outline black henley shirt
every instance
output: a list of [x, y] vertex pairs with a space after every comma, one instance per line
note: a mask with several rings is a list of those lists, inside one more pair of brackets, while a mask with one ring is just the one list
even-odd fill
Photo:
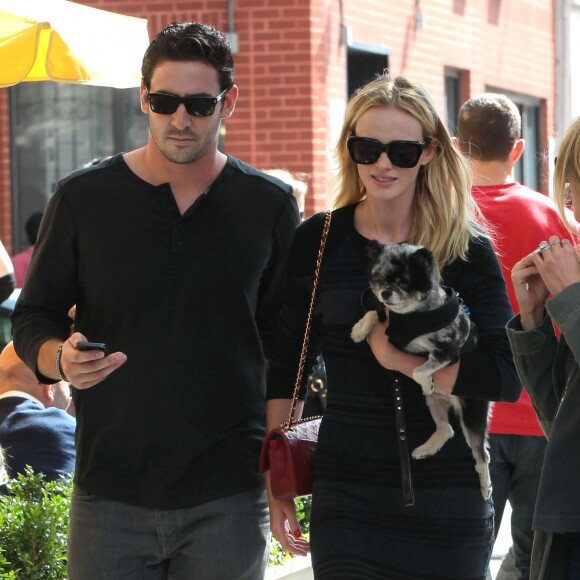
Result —
[[14, 340], [17, 352], [34, 370], [40, 345], [50, 337], [68, 338], [70, 327], [69, 308], [76, 303], [75, 329], [93, 341], [106, 342], [111, 352], [123, 351], [128, 361], [97, 386], [73, 392], [77, 415], [75, 482], [91, 493], [132, 504], [167, 509], [195, 505], [253, 488], [263, 481], [259, 471], [259, 453], [264, 434], [265, 390], [264, 364], [280, 304], [287, 252], [299, 217], [291, 187], [232, 157], [206, 192], [181, 216], [168, 184], [153, 186], [137, 177], [118, 154], [97, 166], [77, 171], [60, 181], [46, 211], [23, 290], [12, 317]]

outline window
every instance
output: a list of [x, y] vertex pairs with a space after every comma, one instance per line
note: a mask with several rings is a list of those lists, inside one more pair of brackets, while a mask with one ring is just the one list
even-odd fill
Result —
[[451, 135], [456, 136], [456, 127], [457, 119], [460, 107], [468, 99], [469, 72], [465, 70], [460, 70], [446, 67], [444, 72], [445, 104], [445, 115], [447, 128]]
[[521, 102], [517, 104], [522, 117], [522, 136], [525, 140], [526, 144], [523, 155], [519, 162], [515, 166], [515, 179], [535, 190], [541, 190], [540, 176], [542, 171], [543, 156], [541, 151], [540, 142], [540, 110], [539, 105], [525, 104]]
[[522, 117], [522, 137], [525, 141], [525, 148], [522, 156], [514, 168], [516, 180], [533, 189], [539, 191], [543, 190], [541, 179], [544, 163], [543, 146], [541, 142], [541, 128], [543, 123], [541, 113], [541, 104], [540, 99], [512, 93], [501, 89], [488, 87], [486, 91], [504, 94], [516, 104]]
[[47, 82], [19, 83], [10, 90], [13, 230], [14, 252], [19, 251], [29, 246], [23, 226], [30, 214], [37, 211], [43, 211], [57, 181], [64, 176], [94, 159], [133, 149], [146, 143], [148, 130], [147, 117], [140, 110], [139, 89], [116, 89]]
[[388, 49], [360, 43], [352, 43], [348, 45], [347, 54], [347, 89], [348, 93], [347, 98], [350, 98], [356, 90], [374, 78], [378, 72], [381, 74], [388, 68]]

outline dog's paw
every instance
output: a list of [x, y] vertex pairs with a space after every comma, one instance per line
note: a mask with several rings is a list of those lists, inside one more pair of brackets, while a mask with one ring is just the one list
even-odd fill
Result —
[[354, 325], [351, 331], [351, 338], [354, 342], [358, 343], [364, 341], [368, 334], [364, 318], [363, 318]]
[[413, 459], [420, 460], [433, 455], [438, 451], [435, 446], [431, 445], [427, 442], [419, 446], [412, 451], [411, 455]]
[[443, 446], [446, 442], [454, 436], [454, 431], [449, 423], [441, 423], [427, 441], [413, 450], [411, 454], [413, 458], [419, 460], [436, 454]]
[[364, 341], [374, 326], [378, 321], [378, 315], [376, 311], [369, 311], [354, 325], [351, 331], [351, 339], [355, 342], [360, 342]]

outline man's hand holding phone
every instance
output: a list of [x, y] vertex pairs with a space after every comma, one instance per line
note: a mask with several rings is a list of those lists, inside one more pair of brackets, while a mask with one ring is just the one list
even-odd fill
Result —
[[91, 342], [82, 334], [77, 332], [72, 334], [63, 344], [60, 354], [60, 367], [67, 381], [79, 389], [89, 388], [99, 383], [127, 361], [127, 356], [121, 352], [110, 353], [105, 343]]

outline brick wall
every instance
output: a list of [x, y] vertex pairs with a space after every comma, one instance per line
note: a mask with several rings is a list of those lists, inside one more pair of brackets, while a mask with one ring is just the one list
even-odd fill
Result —
[[[463, 97], [483, 91], [489, 86], [541, 99], [543, 148], [554, 130], [554, 50], [552, 1], [545, 0], [421, 0], [419, 4], [424, 16], [424, 28], [415, 29], [416, 0], [341, 0], [234, 0], [234, 19], [240, 50], [235, 56], [237, 82], [240, 94], [234, 116], [226, 122], [226, 151], [260, 168], [283, 168], [308, 174], [310, 188], [306, 203], [306, 214], [327, 208], [334, 166], [330, 151], [341, 125], [346, 93], [346, 47], [341, 42], [341, 23], [349, 27], [354, 41], [388, 47], [391, 73], [407, 74], [421, 80], [430, 91], [442, 116], [444, 112], [444, 67], [463, 69]], [[171, 21], [202, 19], [224, 31], [228, 31], [228, 0], [139, 1], [135, 0], [83, 0], [83, 4], [148, 19], [151, 37]], [[0, 235], [6, 245], [10, 245], [10, 206], [7, 90], [0, 89]]]

